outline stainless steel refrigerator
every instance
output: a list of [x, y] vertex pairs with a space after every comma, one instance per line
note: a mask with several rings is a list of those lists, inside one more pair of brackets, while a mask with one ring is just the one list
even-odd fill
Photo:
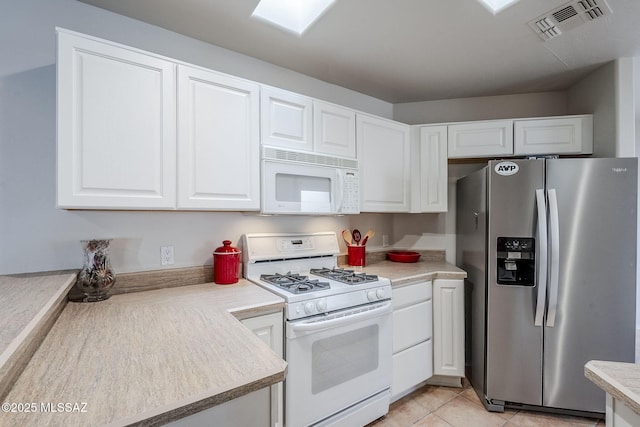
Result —
[[457, 265], [469, 273], [466, 285], [467, 321], [467, 376], [488, 410], [503, 411], [505, 406], [567, 412], [604, 413], [606, 394], [584, 377], [584, 365], [589, 359], [634, 362], [635, 346], [637, 159], [578, 158], [574, 159], [537, 159], [489, 162], [487, 167], [457, 181]]

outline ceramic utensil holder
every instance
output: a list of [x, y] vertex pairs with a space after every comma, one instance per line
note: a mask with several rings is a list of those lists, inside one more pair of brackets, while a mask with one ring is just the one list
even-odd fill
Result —
[[351, 266], [365, 266], [365, 246], [361, 245], [347, 245], [348, 257], [348, 264]]

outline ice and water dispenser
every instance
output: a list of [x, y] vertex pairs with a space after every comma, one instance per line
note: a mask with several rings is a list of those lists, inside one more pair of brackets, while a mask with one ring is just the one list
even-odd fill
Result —
[[525, 286], [534, 286], [535, 282], [535, 239], [531, 238], [507, 237], [497, 237], [497, 284], [502, 285]]

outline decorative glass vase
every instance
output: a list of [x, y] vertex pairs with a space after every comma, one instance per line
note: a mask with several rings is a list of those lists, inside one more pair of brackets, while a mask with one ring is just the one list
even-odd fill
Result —
[[82, 269], [78, 274], [76, 282], [76, 288], [84, 294], [83, 302], [93, 302], [105, 300], [110, 297], [109, 290], [115, 283], [115, 275], [111, 267], [109, 256], [109, 248], [110, 240], [83, 240], [82, 243], [84, 251], [84, 264]]

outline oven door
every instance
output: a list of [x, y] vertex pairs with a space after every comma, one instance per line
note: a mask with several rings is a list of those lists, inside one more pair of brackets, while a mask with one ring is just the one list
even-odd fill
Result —
[[370, 398], [378, 403], [371, 405], [359, 405], [365, 413], [353, 414], [353, 408], [344, 414], [352, 419], [365, 420], [364, 425], [387, 413], [389, 401], [387, 397], [381, 406], [379, 395], [376, 399], [372, 396], [390, 388], [392, 371], [392, 306], [390, 300], [290, 322], [286, 326], [286, 344], [285, 348], [288, 371], [285, 383], [285, 424], [294, 427], [311, 425], [329, 417], [340, 420], [340, 412]]

